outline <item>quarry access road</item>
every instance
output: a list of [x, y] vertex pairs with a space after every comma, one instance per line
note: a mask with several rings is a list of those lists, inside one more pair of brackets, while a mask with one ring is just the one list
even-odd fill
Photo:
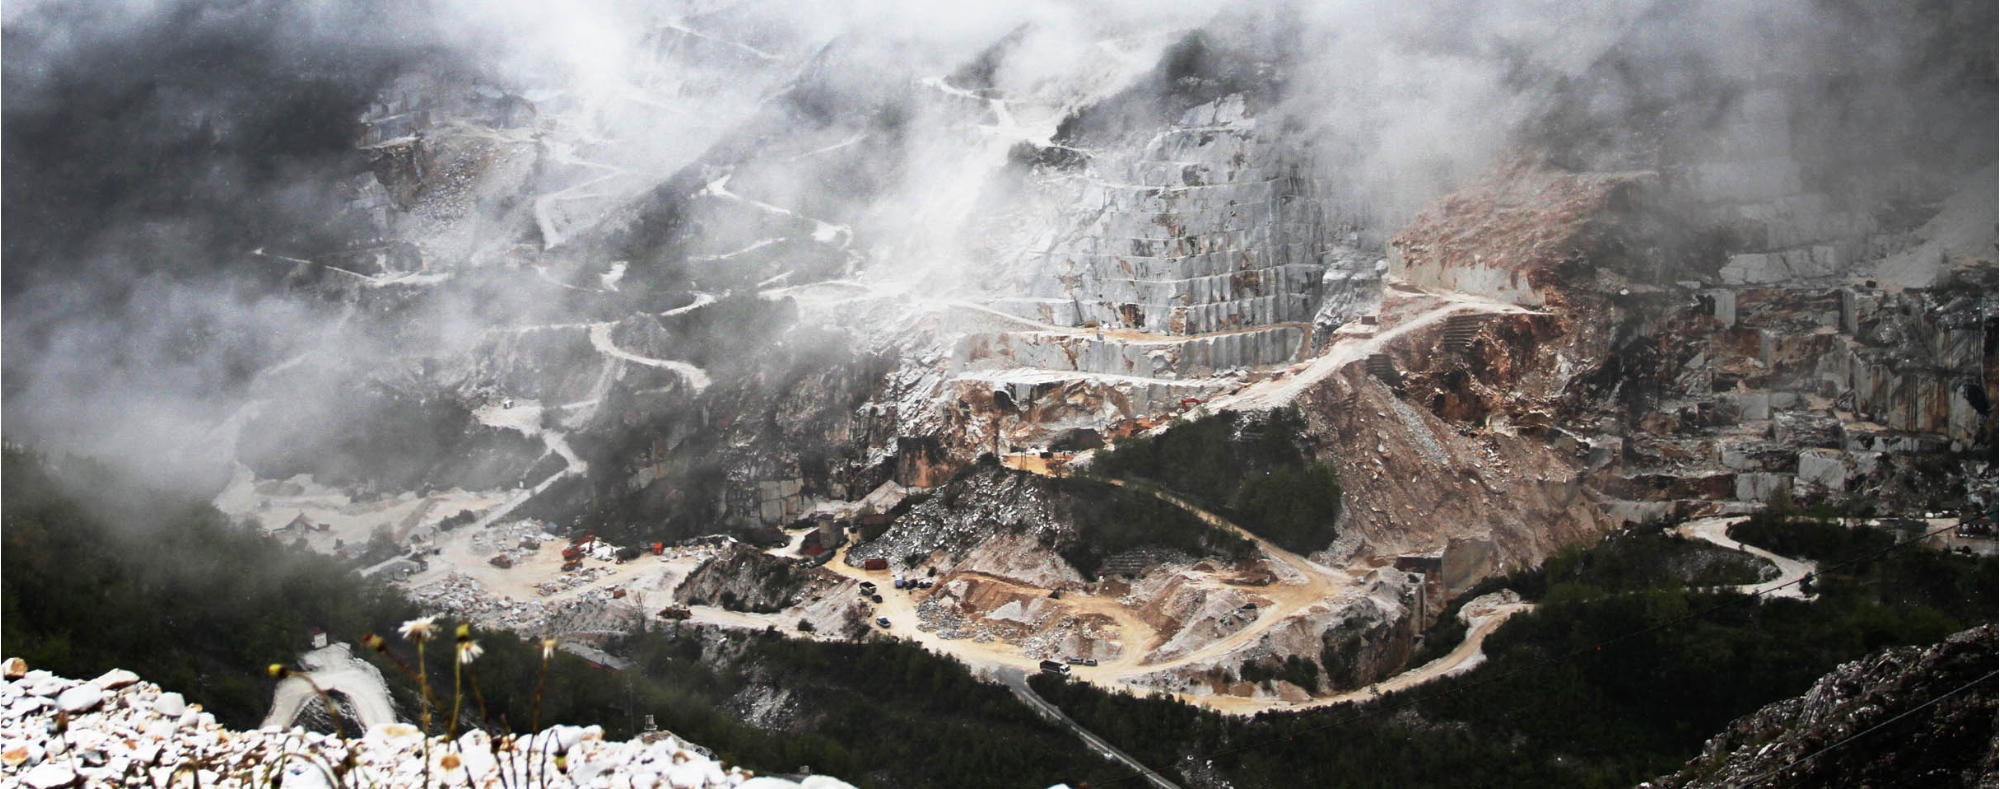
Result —
[[1176, 784], [1168, 781], [1158, 773], [1147, 768], [1140, 762], [1074, 721], [1055, 705], [1040, 697], [1026, 681], [1026, 672], [1018, 669], [1000, 669], [996, 673], [1004, 684], [1022, 701], [1045, 716], [1073, 732], [1095, 751], [1117, 761], [1145, 777], [1148, 782], [1159, 789], [1179, 789]]
[[[976, 312], [986, 316], [1021, 325], [1032, 331], [1073, 336], [1098, 336], [1130, 342], [1172, 343], [1194, 339], [1260, 332], [1283, 328], [1297, 328], [1310, 337], [1312, 324], [1300, 322], [1283, 322], [1255, 325], [1194, 334], [1182, 335], [1144, 331], [1139, 329], [1112, 327], [1090, 327], [1056, 324], [1006, 312], [977, 302], [961, 299], [936, 300], [937, 306]], [[1159, 383], [1162, 379], [1139, 376], [1118, 376]]]
[[711, 382], [709, 376], [700, 367], [681, 361], [657, 359], [641, 356], [622, 349], [616, 346], [610, 334], [613, 324], [609, 323], [592, 324], [588, 334], [593, 347], [605, 356], [622, 361], [674, 371], [682, 376], [696, 393], [707, 388]]
[[[557, 455], [565, 461], [565, 467], [531, 488], [523, 489], [502, 504], [489, 510], [471, 525], [475, 529], [483, 529], [507, 518], [515, 510], [563, 479], [585, 474], [588, 467], [566, 442], [566, 435], [558, 431], [543, 429], [541, 425], [541, 406], [529, 400], [512, 408], [487, 405], [473, 411], [475, 418], [483, 424], [515, 430], [530, 438], [537, 438], [543, 442], [548, 453]], [[371, 568], [363, 574], [372, 573], [376, 568]]]
[[1346, 335], [1336, 332], [1329, 348], [1289, 375], [1254, 384], [1235, 394], [1212, 399], [1206, 406], [1212, 410], [1253, 410], [1283, 407], [1292, 403], [1304, 392], [1347, 367], [1380, 352], [1392, 342], [1420, 329], [1440, 323], [1453, 314], [1528, 314], [1536, 311], [1516, 305], [1483, 299], [1460, 293], [1429, 293], [1446, 302], [1367, 336]]
[[1816, 563], [1782, 556], [1730, 538], [1727, 534], [1728, 527], [1748, 519], [1744, 516], [1697, 519], [1671, 529], [1674, 534], [1703, 540], [1725, 548], [1742, 551], [1771, 562], [1779, 568], [1780, 574], [1777, 578], [1764, 582], [1733, 587], [1738, 593], [1754, 596], [1786, 597], [1804, 600], [1813, 599], [1817, 595], [1809, 595], [1801, 587], [1800, 581], [1817, 570]]
[[842, 546], [823, 567], [848, 579], [875, 583], [884, 602], [873, 606], [870, 628], [874, 630], [873, 617], [887, 617], [891, 623], [886, 635], [914, 642], [937, 654], [953, 657], [976, 669], [1002, 670], [1007, 669], [1038, 670], [1039, 659], [1022, 654], [1017, 646], [1001, 641], [981, 643], [968, 639], [944, 639], [934, 632], [921, 631], [916, 611], [918, 601], [912, 592], [891, 588], [893, 572], [886, 570], [871, 571], [848, 565], [845, 560], [849, 544]]
[[[1116, 598], [1076, 591], [1065, 594], [1061, 601], [1063, 605], [1079, 614], [1095, 615], [1109, 619], [1120, 634], [1120, 641], [1124, 646], [1117, 657], [1102, 660], [1094, 672], [1112, 671], [1138, 665], [1147, 653], [1163, 641], [1156, 628], [1142, 619]], [[1026, 599], [1045, 597], [1049, 590], [1024, 584], [1009, 578], [984, 572], [963, 570], [953, 573], [953, 579], [962, 578], [982, 584], [1005, 588]]]
[[1468, 671], [1484, 662], [1483, 642], [1506, 621], [1516, 614], [1533, 610], [1534, 604], [1517, 602], [1493, 606], [1482, 614], [1471, 616], [1472, 626], [1458, 647], [1446, 655], [1366, 688], [1300, 706], [1304, 708], [1356, 701], [1384, 693], [1399, 691], [1418, 686], [1436, 679]]
[[[1463, 641], [1451, 652], [1430, 662], [1369, 686], [1333, 696], [1295, 703], [1227, 696], [1204, 696], [1206, 705], [1226, 714], [1246, 716], [1268, 711], [1287, 712], [1308, 710], [1374, 699], [1383, 694], [1410, 689], [1441, 678], [1469, 671], [1484, 662], [1483, 642], [1513, 615], [1534, 609], [1533, 604], [1516, 602], [1497, 605], [1471, 618], [1472, 624]], [[1182, 700], [1195, 701], [1195, 697], [1182, 696]]]
[[[1257, 591], [1272, 600], [1272, 604], [1259, 609], [1257, 619], [1238, 631], [1179, 657], [1161, 662], [1142, 664], [1135, 669], [1111, 675], [1107, 679], [1124, 680], [1148, 673], [1172, 669], [1229, 654], [1252, 643], [1276, 626], [1309, 607], [1324, 602], [1338, 592], [1350, 580], [1347, 575], [1319, 565], [1278, 546], [1222, 517], [1157, 488], [1146, 486], [1140, 489], [1191, 514], [1212, 526], [1229, 531], [1252, 542], [1269, 558], [1290, 570], [1293, 576]], [[1135, 487], [1120, 479], [1106, 479], [1109, 483], [1123, 487]]]

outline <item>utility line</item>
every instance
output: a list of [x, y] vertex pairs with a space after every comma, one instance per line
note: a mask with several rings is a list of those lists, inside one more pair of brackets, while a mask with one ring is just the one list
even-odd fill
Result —
[[1984, 683], [2000, 674], [2000, 669], [1988, 673], [1951, 691], [1944, 693], [1924, 704], [1906, 711], [1867, 729], [1849, 736], [1831, 744], [1814, 753], [1790, 761], [1739, 786], [1738, 789], [1747, 789], [1773, 777], [1796, 765], [1804, 763], [1838, 747], [1882, 728], [1943, 701], [1950, 697]]

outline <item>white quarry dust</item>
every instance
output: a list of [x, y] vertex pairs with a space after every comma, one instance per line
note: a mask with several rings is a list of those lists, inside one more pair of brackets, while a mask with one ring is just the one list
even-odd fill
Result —
[[257, 480], [249, 468], [239, 463], [232, 481], [213, 501], [218, 509], [236, 519], [252, 519], [267, 532], [282, 528], [303, 514], [311, 523], [328, 525], [326, 532], [282, 533], [282, 539], [304, 538], [310, 548], [323, 553], [333, 553], [336, 540], [359, 549], [378, 526], [389, 526], [394, 538], [422, 524], [432, 523], [463, 510], [482, 511], [505, 502], [512, 491], [467, 491], [451, 489], [420, 497], [410, 493], [368, 501], [356, 501], [343, 490], [314, 482], [310, 475], [299, 475], [286, 480]]
[[[562, 552], [568, 541], [550, 537], [540, 540], [540, 547], [532, 552], [510, 551], [516, 557], [514, 567], [503, 569], [488, 563], [494, 552], [474, 547], [483, 528], [467, 526], [440, 535], [436, 544], [442, 553], [430, 558], [430, 569], [409, 578], [404, 585], [414, 590], [455, 573], [469, 577], [500, 601], [538, 601], [556, 602], [576, 598], [586, 591], [624, 587], [652, 593], [678, 580], [700, 562], [698, 558], [677, 556], [666, 561], [647, 553], [638, 560], [620, 564], [585, 558], [586, 567], [603, 568], [605, 574], [593, 581], [552, 595], [541, 595], [536, 585], [562, 575]], [[659, 593], [659, 606], [665, 605], [665, 593]]]
[[[1268, 602], [1258, 608], [1256, 619], [1223, 638], [1210, 641], [1167, 660], [1147, 662], [1161, 639], [1157, 631], [1117, 598], [1070, 590], [1063, 593], [1060, 603], [1078, 615], [1098, 614], [1111, 620], [1125, 649], [1096, 666], [1072, 666], [1072, 677], [1104, 686], [1124, 686], [1147, 692], [1132, 681], [1157, 672], [1211, 661], [1252, 645], [1276, 627], [1312, 607], [1326, 602], [1352, 583], [1350, 574], [1327, 568], [1269, 543], [1223, 518], [1169, 494], [1156, 491], [1152, 494], [1219, 528], [1229, 530], [1253, 542], [1267, 558], [1267, 563], [1280, 580], [1254, 589], [1254, 594]], [[893, 570], [869, 571], [846, 565], [844, 547], [826, 568], [847, 578], [876, 583], [884, 600], [872, 615], [890, 619], [889, 634], [959, 660], [976, 670], [1037, 669], [1041, 658], [1027, 654], [1019, 646], [998, 640], [982, 643], [973, 639], [949, 639], [918, 629], [917, 604], [943, 589], [900, 591], [892, 587]], [[1278, 700], [1191, 696], [1184, 700], [1225, 709], [1221, 701], [1229, 701], [1229, 712], [1255, 712], [1248, 707], [1274, 708], [1282, 705]], [[981, 583], [1001, 585], [1035, 599], [1047, 598], [1048, 590], [1020, 585], [1007, 579], [979, 574]], [[1195, 582], [1223, 587], [1221, 580], [1202, 578]]]
[[1873, 274], [1855, 278], [1873, 278], [1886, 288], [1922, 288], [1935, 286], [1954, 265], [1970, 260], [1985, 260], [1990, 267], [1995, 253], [1996, 237], [2000, 237], [1993, 218], [2000, 212], [2000, 195], [1995, 194], [1996, 165], [1990, 164], [1980, 171], [1968, 174], [1963, 187], [1946, 201], [1939, 213], [1915, 232], [1921, 243], [1910, 249], [1884, 258], [1874, 265]]

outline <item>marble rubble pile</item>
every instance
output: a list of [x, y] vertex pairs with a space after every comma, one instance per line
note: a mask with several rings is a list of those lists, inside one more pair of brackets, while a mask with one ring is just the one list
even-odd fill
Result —
[[43, 789], [70, 787], [165, 786], [192, 781], [207, 787], [323, 787], [342, 786], [415, 787], [427, 785], [589, 787], [739, 787], [747, 789], [852, 789], [848, 783], [818, 775], [796, 781], [764, 777], [717, 762], [703, 749], [661, 732], [624, 742], [606, 740], [601, 727], [554, 726], [530, 738], [493, 739], [479, 730], [455, 738], [425, 737], [417, 727], [403, 723], [378, 725], [360, 737], [342, 737], [293, 728], [238, 731], [219, 725], [212, 715], [126, 670], [115, 669], [91, 681], [77, 681], [28, 667], [16, 657], [5, 662], [6, 681], [0, 683], [0, 784]]

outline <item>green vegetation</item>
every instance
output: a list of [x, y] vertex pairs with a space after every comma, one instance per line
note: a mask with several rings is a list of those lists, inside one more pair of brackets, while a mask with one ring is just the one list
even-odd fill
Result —
[[[391, 588], [362, 578], [332, 558], [296, 552], [227, 520], [207, 504], [141, 488], [98, 467], [70, 459], [59, 476], [32, 453], [9, 447], [3, 461], [8, 494], [0, 508], [0, 612], [6, 651], [52, 672], [87, 678], [119, 666], [189, 696], [230, 726], [256, 727], [268, 705], [275, 681], [263, 669], [271, 663], [291, 663], [306, 647], [309, 627], [323, 627], [334, 640], [360, 644], [365, 633], [389, 633], [418, 612]], [[669, 624], [607, 647], [635, 662], [635, 670], [612, 673], [560, 650], [548, 664], [546, 690], [538, 701], [534, 692], [543, 663], [541, 646], [506, 632], [474, 632], [485, 654], [470, 666], [492, 727], [526, 730], [539, 712], [539, 723], [601, 724], [614, 739], [632, 736], [649, 713], [661, 726], [716, 750], [725, 760], [763, 771], [793, 771], [806, 764], [864, 787], [981, 786], [1099, 782], [1117, 773], [1067, 732], [1043, 721], [1000, 686], [979, 682], [963, 665], [900, 642], [839, 644], [787, 639], [775, 631], [733, 634]], [[799, 702], [794, 716], [771, 730], [756, 728], [725, 709], [733, 698], [750, 693], [788, 693]], [[416, 719], [417, 684], [381, 654], [357, 646], [357, 654], [377, 661], [408, 718]], [[430, 687], [444, 691], [433, 729], [441, 731], [452, 703], [449, 647], [429, 649]], [[384, 646], [405, 664], [417, 665], [414, 646], [391, 634]], [[467, 699], [459, 728], [481, 724], [480, 705]]]
[[[388, 587], [366, 583], [333, 559], [292, 551], [273, 539], [239, 528], [205, 503], [138, 488], [101, 468], [75, 458], [64, 461], [66, 484], [57, 480], [37, 457], [10, 446], [4, 452], [4, 549], [0, 554], [0, 625], [8, 653], [69, 676], [88, 678], [115, 667], [131, 669], [147, 679], [188, 694], [231, 725], [256, 726], [273, 688], [261, 667], [299, 653], [313, 625], [352, 639], [368, 632], [386, 632], [416, 612]], [[89, 504], [69, 494], [65, 488], [93, 492]]]
[[[1171, 771], [1208, 761], [1215, 776], [1238, 786], [1628, 786], [1676, 769], [1730, 721], [1774, 700], [1796, 695], [1834, 667], [1885, 646], [1934, 643], [1948, 634], [1995, 619], [1995, 562], [1907, 546], [1876, 557], [1850, 551], [1856, 565], [1823, 571], [1819, 599], [1810, 602], [1688, 590], [1691, 581], [1718, 566], [1713, 559], [1688, 559], [1712, 550], [1653, 532], [1637, 532], [1588, 550], [1572, 551], [1478, 591], [1508, 586], [1541, 603], [1535, 611], [1514, 617], [1484, 643], [1489, 661], [1471, 672], [1359, 705], [1245, 719], [1226, 717], [1163, 698], [1139, 699], [1053, 678], [1033, 679], [1037, 690], [1082, 723], [1149, 765]], [[1772, 525], [1774, 540], [1825, 540], [1815, 524]], [[1927, 583], [1905, 574], [1919, 567], [1932, 578]]]
[[1753, 584], [1763, 579], [1759, 573], [1769, 565], [1764, 560], [1698, 540], [1683, 538], [1657, 526], [1635, 528], [1611, 534], [1593, 548], [1567, 546], [1545, 561], [1540, 568], [1511, 575], [1499, 586], [1512, 589], [1528, 600], [1541, 600], [1551, 589], [1562, 588], [1566, 594], [1592, 596], [1610, 593], [1637, 592], [1655, 588], [1705, 588]]
[[1320, 668], [1318, 663], [1295, 655], [1291, 655], [1281, 662], [1274, 660], [1248, 662], [1242, 665], [1240, 676], [1243, 681], [1262, 684], [1267, 683], [1271, 680], [1283, 680], [1307, 689], [1318, 689]]
[[1772, 512], [1756, 515], [1728, 528], [1730, 538], [1777, 553], [1823, 563], [1842, 563], [1882, 551], [1896, 544], [1896, 535], [1890, 531], [1872, 528], [1843, 526], [1832, 516], [1807, 515], [1795, 517], [1785, 513]]
[[1156, 438], [1143, 436], [1123, 440], [1092, 463], [1092, 473], [1112, 478], [1145, 479], [1220, 515], [1290, 551], [1303, 554], [1323, 549], [1335, 538], [1334, 525], [1341, 507], [1341, 490], [1333, 468], [1313, 461], [1299, 440], [1306, 430], [1304, 420], [1295, 409], [1284, 409], [1261, 418], [1229, 412], [1178, 423]]
[[1144, 491], [1089, 479], [1069, 478], [1053, 481], [1065, 497], [1079, 532], [1074, 542], [1058, 551], [1060, 555], [1086, 577], [1094, 577], [1106, 558], [1125, 551], [1149, 547], [1165, 548], [1198, 556], [1217, 556], [1233, 561], [1251, 553], [1251, 543], [1232, 532], [1212, 526], [1193, 515]]
[[1812, 580], [1812, 590], [1835, 604], [1871, 610], [1914, 611], [1932, 610], [1962, 624], [1994, 619], [1994, 590], [2000, 587], [2000, 571], [1992, 558], [1977, 559], [1910, 544], [1898, 548], [1894, 533], [1869, 527], [1849, 528], [1829, 519], [1781, 519], [1761, 515], [1729, 528], [1730, 537], [1778, 553], [1819, 562], [1821, 570]]
[[[545, 724], [552, 709], [565, 711], [562, 720], [600, 723], [613, 738], [629, 736], [648, 713], [664, 728], [715, 750], [725, 761], [768, 771], [797, 771], [802, 765], [864, 787], [991, 786], [1051, 785], [1063, 781], [1100, 783], [1118, 772], [1088, 752], [1072, 735], [1042, 720], [1001, 686], [979, 681], [961, 664], [900, 642], [830, 643], [790, 639], [773, 631], [745, 632], [670, 626], [628, 639], [614, 648], [634, 661], [635, 669], [614, 675], [573, 664], [560, 681], [552, 670], [543, 709]], [[524, 650], [506, 649], [510, 659], [498, 662], [491, 651], [475, 664], [493, 714], [518, 722], [532, 714], [532, 695], [510, 689], [533, 687], [540, 658]], [[740, 694], [787, 694], [798, 703], [790, 720], [773, 722], [779, 730], [756, 729], [727, 707]]]

